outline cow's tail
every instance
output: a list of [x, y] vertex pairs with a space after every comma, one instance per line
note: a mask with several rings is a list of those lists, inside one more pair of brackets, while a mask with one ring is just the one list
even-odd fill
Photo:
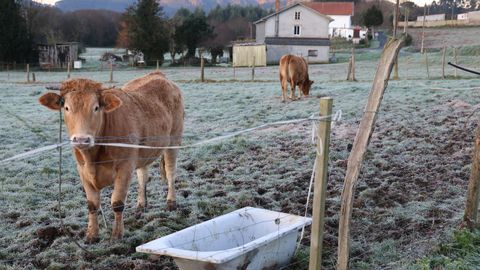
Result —
[[165, 164], [165, 159], [164, 154], [162, 154], [160, 160], [160, 167], [159, 165], [160, 170], [161, 180], [165, 181], [166, 183], [167, 181], [166, 171]]
[[293, 79], [290, 76], [290, 63], [292, 58], [290, 54], [287, 58], [286, 69], [287, 82], [288, 81]]

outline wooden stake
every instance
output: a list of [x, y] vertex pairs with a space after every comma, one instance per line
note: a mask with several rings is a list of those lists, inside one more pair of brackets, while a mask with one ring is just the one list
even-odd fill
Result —
[[394, 69], [394, 75], [393, 80], [399, 80], [398, 69], [398, 54], [396, 60], [395, 58]]
[[[310, 253], [309, 270], [314, 270], [321, 269], [322, 261], [322, 254], [324, 233], [325, 213], [325, 206], [328, 172], [329, 151], [331, 124], [331, 118], [321, 119], [317, 133], [317, 149], [315, 173], [314, 190], [311, 233]], [[320, 117], [330, 116], [332, 113], [332, 109], [333, 99], [329, 97], [320, 98]]]
[[404, 34], [407, 34], [408, 22], [409, 11], [406, 7], [405, 9], [405, 18], [404, 22], [405, 20], [404, 27]]
[[347, 81], [356, 81], [355, 74], [355, 49], [356, 48], [352, 47], [351, 52], [351, 57], [349, 63], [347, 77]]
[[32, 73], [32, 79], [34, 83], [36, 82], [36, 78], [35, 73]]
[[424, 47], [425, 33], [425, 29], [426, 13], [426, 3], [424, 6], [424, 13], [422, 27], [422, 31], [421, 48], [421, 53], [425, 52], [424, 51]]
[[159, 60], [156, 60], [156, 70], [159, 70]]
[[347, 73], [347, 77], [346, 80], [349, 81], [350, 81], [351, 77], [352, 67], [352, 58], [350, 58], [349, 61]]
[[252, 70], [252, 75], [251, 80], [254, 81], [255, 79], [255, 56], [253, 57]]
[[236, 79], [236, 68], [237, 67], [233, 66], [233, 77], [235, 81]]
[[71, 75], [71, 71], [70, 68], [71, 70], [70, 63], [71, 62], [68, 62], [67, 65], [67, 79], [70, 79]]
[[30, 68], [29, 64], [26, 64], [27, 76], [27, 82], [30, 83]]
[[[453, 48], [454, 56], [454, 62], [457, 66], [458, 65], [457, 58], [457, 48], [455, 47]], [[457, 78], [457, 70], [455, 67], [454, 72], [454, 77]]]
[[444, 43], [442, 55], [442, 78], [445, 79], [445, 64], [446, 52], [446, 48], [445, 43]]
[[476, 137], [474, 145], [474, 154], [472, 160], [472, 165], [467, 194], [467, 198], [464, 216], [463, 218], [465, 226], [469, 228], [474, 228], [478, 221], [478, 214], [477, 216], [479, 202], [480, 188], [480, 129], [480, 125], [478, 125], [476, 131]]
[[113, 64], [111, 61], [110, 66], [110, 78], [109, 82], [112, 83], [113, 83]]
[[404, 42], [404, 37], [397, 39], [392, 39], [386, 44], [380, 60], [374, 80], [360, 125], [358, 129], [350, 156], [349, 155], [345, 180], [341, 197], [341, 209], [339, 221], [338, 251], [337, 270], [347, 270], [349, 266], [350, 234], [350, 227], [353, 204], [353, 197], [356, 185], [366, 150], [374, 128], [378, 110], [392, 70], [394, 62], [399, 51]]
[[427, 74], [427, 78], [430, 79], [429, 66], [428, 56], [428, 52], [426, 48], [424, 52], [425, 58], [425, 62]]
[[204, 66], [205, 66], [204, 62], [204, 58], [202, 56], [201, 58], [201, 82], [204, 82]]

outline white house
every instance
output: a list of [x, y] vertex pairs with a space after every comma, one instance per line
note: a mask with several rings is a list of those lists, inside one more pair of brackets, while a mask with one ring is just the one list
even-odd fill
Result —
[[329, 25], [329, 34], [331, 38], [336, 36], [348, 38], [349, 36], [352, 37], [353, 30], [352, 25], [352, 17], [354, 14], [354, 2], [310, 2], [304, 4], [322, 14], [324, 14], [332, 18], [333, 20]]
[[327, 63], [329, 59], [329, 49], [330, 45], [329, 34], [329, 25], [332, 20], [329, 16], [323, 14], [311, 6], [317, 3], [297, 3], [286, 7], [255, 22], [256, 30], [256, 44], [266, 44], [267, 54], [267, 64], [277, 64], [283, 54], [293, 54], [305, 57], [311, 63]]

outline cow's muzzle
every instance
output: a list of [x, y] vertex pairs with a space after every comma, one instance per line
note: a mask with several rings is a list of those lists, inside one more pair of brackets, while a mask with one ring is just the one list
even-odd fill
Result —
[[72, 146], [77, 148], [80, 149], [87, 149], [93, 147], [95, 143], [94, 137], [89, 135], [73, 135], [71, 138], [71, 142]]

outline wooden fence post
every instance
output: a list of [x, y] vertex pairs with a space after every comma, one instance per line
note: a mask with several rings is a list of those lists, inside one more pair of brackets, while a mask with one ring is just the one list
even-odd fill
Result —
[[26, 64], [27, 79], [27, 82], [30, 83], [30, 68], [29, 64]]
[[[453, 48], [454, 56], [454, 61], [455, 65], [458, 65], [457, 58], [457, 48], [455, 47]], [[454, 77], [457, 78], [457, 70], [455, 67], [454, 72]]]
[[204, 82], [205, 78], [204, 80], [204, 69], [205, 65], [203, 55], [201, 58], [201, 82]]
[[71, 69], [70, 62], [68, 62], [67, 65], [67, 79], [70, 79], [71, 73]]
[[156, 60], [156, 70], [159, 70], [159, 60]]
[[446, 48], [445, 43], [444, 43], [442, 55], [442, 78], [445, 79], [445, 62], [446, 52]]
[[109, 82], [112, 83], [113, 83], [113, 62], [110, 62], [110, 78]]
[[346, 270], [349, 268], [350, 234], [350, 227], [353, 205], [353, 197], [361, 167], [375, 124], [378, 110], [392, 70], [394, 62], [398, 53], [404, 42], [404, 36], [399, 39], [391, 39], [385, 46], [375, 76], [363, 116], [358, 129], [348, 161], [344, 184], [341, 196], [341, 207], [339, 221], [338, 249], [337, 270]]
[[36, 82], [36, 78], [35, 73], [32, 73], [32, 79], [34, 83]]
[[356, 81], [355, 74], [355, 49], [356, 48], [352, 47], [351, 52], [351, 56], [348, 69], [347, 80], [350, 81]]
[[430, 79], [429, 66], [428, 55], [428, 51], [426, 48], [424, 52], [425, 57], [425, 61], [427, 74], [427, 78]]
[[398, 63], [399, 59], [398, 58], [398, 54], [396, 60], [395, 58], [394, 69], [394, 75], [393, 79], [395, 80], [399, 80], [398, 69]]
[[469, 228], [474, 228], [477, 223], [477, 215], [479, 202], [480, 188], [480, 128], [480, 124], [476, 130], [476, 136], [474, 146], [474, 151], [470, 176], [469, 181], [465, 211], [463, 219], [465, 226]]
[[426, 12], [426, 4], [425, 2], [424, 9], [424, 13], [422, 27], [422, 31], [421, 48], [421, 53], [425, 52], [424, 51], [424, 46], [425, 32], [425, 28]]
[[236, 79], [236, 68], [237, 67], [233, 66], [233, 77], [235, 81]]
[[252, 75], [251, 80], [254, 81], [255, 79], [255, 56], [253, 57], [252, 70]]
[[[310, 253], [309, 270], [316, 270], [321, 269], [322, 261], [322, 254], [324, 233], [325, 213], [325, 205], [327, 184], [330, 137], [331, 125], [332, 117], [320, 120], [320, 122], [317, 133], [317, 149], [314, 186], [314, 191], [312, 217]], [[332, 109], [333, 99], [329, 97], [320, 98], [320, 117], [332, 116]]]

